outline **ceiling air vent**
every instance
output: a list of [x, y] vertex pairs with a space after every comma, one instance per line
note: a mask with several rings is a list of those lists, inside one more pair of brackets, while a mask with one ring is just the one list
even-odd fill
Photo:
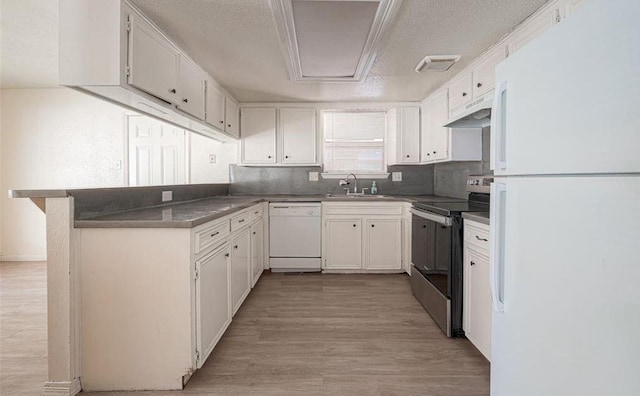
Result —
[[438, 56], [425, 56], [417, 65], [415, 69], [416, 73], [420, 73], [426, 70], [431, 71], [442, 72], [446, 71], [458, 61], [459, 61], [460, 57], [459, 55], [442, 55]]

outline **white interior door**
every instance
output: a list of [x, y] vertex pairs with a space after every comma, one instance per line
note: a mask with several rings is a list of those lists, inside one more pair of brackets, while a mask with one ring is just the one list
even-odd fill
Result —
[[128, 165], [129, 171], [129, 185], [134, 186], [163, 185], [183, 184], [187, 183], [186, 148], [186, 131], [146, 116], [129, 116], [128, 121], [129, 149], [129, 161]]

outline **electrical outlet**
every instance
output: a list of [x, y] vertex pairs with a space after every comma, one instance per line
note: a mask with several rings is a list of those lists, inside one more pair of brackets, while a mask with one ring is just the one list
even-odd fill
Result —
[[116, 162], [115, 160], [114, 166], [114, 170], [121, 170], [122, 168], [122, 162], [121, 160], [117, 160]]
[[162, 191], [162, 202], [172, 201], [172, 191]]
[[216, 163], [216, 155], [214, 154], [210, 154], [209, 157], [209, 163], [214, 164]]
[[393, 182], [397, 182], [402, 181], [402, 172], [392, 172], [392, 180]]
[[309, 172], [309, 181], [318, 181], [319, 179], [319, 173], [317, 172]]

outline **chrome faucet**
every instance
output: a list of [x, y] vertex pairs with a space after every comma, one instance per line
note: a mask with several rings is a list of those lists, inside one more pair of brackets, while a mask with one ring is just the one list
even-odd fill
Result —
[[357, 184], [357, 178], [355, 174], [351, 173], [345, 177], [347, 178], [339, 180], [339, 185], [341, 186], [350, 184], [348, 180], [350, 176], [353, 176], [354, 182], [354, 187], [353, 192], [350, 192], [348, 188], [344, 189], [348, 192], [345, 194], [350, 195], [363, 195], [364, 193], [364, 188], [362, 192], [358, 193]]

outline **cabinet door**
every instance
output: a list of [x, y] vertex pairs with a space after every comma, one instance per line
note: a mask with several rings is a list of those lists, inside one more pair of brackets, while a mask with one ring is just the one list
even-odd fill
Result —
[[264, 261], [263, 252], [264, 254], [264, 222], [260, 220], [251, 226], [251, 251], [252, 287], [255, 286], [263, 271]]
[[459, 79], [449, 87], [449, 109], [454, 110], [458, 108], [471, 102], [472, 98], [472, 73], [467, 73]]
[[362, 258], [362, 220], [359, 218], [328, 218], [325, 222], [325, 232], [323, 238], [325, 245], [325, 269], [361, 269], [363, 261]]
[[218, 129], [223, 130], [225, 129], [225, 103], [226, 97], [219, 91], [215, 82], [207, 79], [206, 90], [206, 114], [205, 121], [210, 125]]
[[241, 144], [241, 161], [245, 164], [271, 164], [276, 163], [276, 108], [243, 108], [241, 114], [242, 129]]
[[204, 108], [205, 98], [205, 76], [198, 66], [186, 57], [181, 56], [179, 67], [179, 99], [177, 106], [179, 109], [199, 119], [204, 119], [205, 107]]
[[239, 109], [237, 104], [228, 98], [225, 98], [225, 132], [237, 137], [239, 136]]
[[233, 314], [235, 314], [250, 291], [251, 286], [250, 250], [250, 229], [246, 229], [231, 240], [231, 258], [232, 280], [232, 286], [231, 290], [232, 300]]
[[433, 98], [429, 98], [422, 103], [421, 108], [422, 112], [421, 117], [421, 162], [429, 162], [433, 161], [432, 154], [434, 150], [434, 125], [433, 118]]
[[407, 164], [420, 162], [420, 107], [401, 107], [399, 113], [399, 118], [398, 122], [399, 132], [400, 157], [398, 162]]
[[129, 34], [128, 64], [129, 68], [128, 84], [170, 103], [176, 103], [178, 99], [178, 73], [179, 51], [152, 26], [135, 14], [130, 14], [129, 19], [131, 26]]
[[207, 255], [196, 261], [195, 266], [197, 273], [195, 284], [196, 297], [197, 349], [199, 356], [196, 366], [200, 369], [228, 326], [231, 321], [231, 315], [230, 286], [231, 278], [229, 254], [229, 243], [225, 244]]
[[442, 126], [447, 123], [449, 111], [447, 96], [447, 92], [446, 90], [432, 97], [431, 115], [433, 123], [433, 149], [431, 153], [432, 160], [444, 160], [449, 158], [450, 148], [450, 137], [451, 129]]
[[280, 117], [279, 128], [282, 144], [282, 157], [281, 159], [283, 164], [314, 164], [317, 162], [316, 155], [317, 151], [316, 146], [317, 137], [316, 130], [316, 110], [314, 109], [284, 108], [280, 110]]
[[401, 232], [402, 222], [400, 218], [370, 218], [365, 220], [365, 269], [402, 269], [402, 241]]
[[504, 47], [498, 47], [493, 49], [491, 53], [487, 54], [486, 58], [472, 71], [473, 79], [473, 98], [476, 99], [494, 89], [495, 83], [495, 68], [505, 57], [505, 51]]
[[490, 361], [491, 341], [492, 306], [489, 279], [489, 259], [466, 246], [464, 257], [464, 288], [463, 293], [464, 297], [463, 308], [464, 313], [463, 326], [466, 336], [487, 359]]

